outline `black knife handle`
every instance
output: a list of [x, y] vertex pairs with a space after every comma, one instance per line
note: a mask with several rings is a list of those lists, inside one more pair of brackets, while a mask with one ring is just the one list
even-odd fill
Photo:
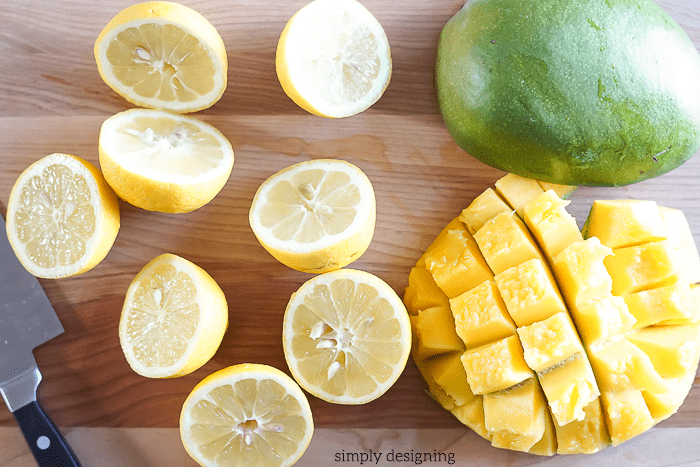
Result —
[[40, 467], [82, 467], [77, 458], [64, 438], [37, 401], [32, 401], [12, 413], [17, 421], [26, 440], [37, 462]]

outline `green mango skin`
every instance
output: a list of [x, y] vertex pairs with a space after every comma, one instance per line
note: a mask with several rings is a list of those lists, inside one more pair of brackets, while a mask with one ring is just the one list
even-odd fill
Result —
[[700, 148], [700, 56], [685, 32], [652, 0], [468, 0], [464, 7], [450, 19], [441, 33], [436, 58], [435, 80], [438, 104], [448, 131], [457, 144], [472, 156], [493, 167], [533, 179], [568, 185], [621, 186], [660, 175], [681, 165]]

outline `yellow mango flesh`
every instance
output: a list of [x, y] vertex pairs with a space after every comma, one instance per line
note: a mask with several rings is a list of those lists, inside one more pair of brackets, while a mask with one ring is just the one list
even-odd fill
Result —
[[534, 378], [526, 381], [512, 388], [485, 395], [483, 399], [485, 420], [485, 426], [492, 436], [492, 445], [520, 451], [527, 451], [531, 448], [543, 437], [546, 426], [546, 402], [540, 386]]
[[[476, 199], [444, 229], [415, 266], [429, 272], [432, 285], [425, 274], [413, 273], [405, 297], [410, 314], [420, 313], [410, 308], [447, 298], [457, 337], [465, 350], [450, 350], [417, 363], [432, 395], [461, 421], [495, 446], [543, 455], [597, 452], [610, 444], [619, 445], [675, 413], [692, 386], [700, 355], [696, 341], [683, 326], [696, 327], [700, 319], [700, 286], [694, 286], [692, 278], [700, 277], [700, 260], [686, 219], [681, 211], [633, 201], [597, 203], [604, 208], [588, 218], [582, 236], [572, 229], [575, 221], [566, 211], [567, 202], [544, 184], [508, 175]], [[543, 395], [544, 431], [533, 430], [534, 419], [502, 418], [506, 406], [522, 399], [534, 407], [532, 392], [525, 391], [526, 382], [534, 382]], [[450, 231], [458, 231], [463, 239], [472, 239], [477, 248], [461, 248], [484, 261], [473, 275], [459, 264], [437, 263], [448, 249]], [[601, 216], [609, 207], [608, 214], [621, 218], [598, 237], [590, 235], [591, 227], [606, 229]], [[420, 360], [421, 338], [417, 332], [412, 355]], [[524, 390], [521, 398], [504, 399], [503, 394], [518, 394], [516, 389]]]
[[545, 263], [539, 259], [533, 259], [508, 269], [498, 274], [494, 278], [507, 309], [517, 326], [526, 326], [549, 317], [559, 312], [567, 312], [566, 307], [555, 284], [552, 280]]
[[501, 390], [512, 386], [534, 376], [534, 372], [528, 367], [524, 359], [522, 346], [517, 336], [513, 335], [492, 343], [465, 352], [461, 358], [466, 372], [469, 385], [474, 394], [485, 394]]
[[544, 192], [544, 190], [537, 181], [513, 174], [507, 174], [495, 183], [495, 187], [498, 192], [519, 215], [522, 216], [522, 209], [527, 202]]
[[539, 380], [548, 402], [554, 419], [557, 425], [561, 426], [576, 421], [581, 421], [585, 418], [584, 408], [594, 401], [601, 394], [590, 364], [584, 353], [578, 353], [557, 366], [538, 374]]
[[448, 298], [453, 298], [493, 277], [492, 273], [485, 261], [476, 243], [470, 234], [464, 229], [448, 231], [444, 237], [425, 258], [425, 264], [439, 288], [446, 294]]
[[652, 201], [630, 200], [598, 200], [593, 203], [584, 231], [587, 237], [597, 237], [603, 245], [613, 249], [663, 240], [666, 238], [666, 228], [657, 204]]
[[426, 269], [422, 267], [413, 267], [409, 275], [409, 284], [404, 295], [404, 303], [411, 314], [416, 314], [418, 310], [422, 310], [436, 306], [449, 306], [448, 298], [445, 294], [437, 285], [433, 279], [431, 273]]
[[424, 360], [433, 356], [454, 351], [463, 351], [464, 347], [463, 343], [456, 333], [453, 316], [448, 306], [438, 306], [419, 311], [417, 315], [410, 317], [412, 327], [418, 343], [416, 356]]
[[572, 243], [582, 241], [583, 237], [578, 228], [575, 218], [568, 213], [565, 208], [571, 202], [560, 199], [553, 190], [549, 190], [526, 203], [523, 208], [523, 218], [528, 228], [542, 249], [548, 261], [552, 262], [562, 250]]
[[468, 231], [472, 234], [476, 233], [487, 221], [502, 213], [507, 213], [512, 211], [511, 207], [499, 196], [495, 190], [488, 188], [483, 193], [476, 197], [468, 207], [463, 210], [458, 219], [466, 226]]
[[488, 265], [495, 275], [508, 269], [531, 259], [542, 259], [542, 256], [523, 221], [514, 213], [509, 212], [500, 214], [488, 221], [474, 234], [474, 238]]
[[508, 312], [498, 291], [496, 284], [493, 280], [488, 280], [461, 295], [450, 300], [450, 306], [455, 320], [456, 332], [463, 341], [467, 350], [487, 343], [496, 341], [516, 333], [516, 327]]

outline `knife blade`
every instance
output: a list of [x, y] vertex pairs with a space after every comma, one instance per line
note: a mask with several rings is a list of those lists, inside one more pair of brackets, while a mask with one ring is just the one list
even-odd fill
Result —
[[0, 237], [0, 394], [18, 423], [38, 465], [42, 467], [80, 467], [79, 461], [62, 435], [37, 400], [37, 390], [42, 377], [33, 354], [34, 348], [62, 334], [64, 330], [51, 304], [37, 279], [24, 268], [16, 256], [8, 240], [4, 218], [0, 217], [2, 221]]

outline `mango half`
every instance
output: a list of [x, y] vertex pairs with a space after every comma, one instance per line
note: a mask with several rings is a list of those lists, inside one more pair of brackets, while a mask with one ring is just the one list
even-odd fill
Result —
[[526, 177], [560, 184], [618, 186], [632, 183], [660, 175], [677, 167], [697, 152], [700, 143], [700, 55], [682, 28], [652, 0], [469, 0], [443, 27], [437, 48], [435, 74], [437, 100], [446, 127], [457, 144], [472, 156], [493, 167]]
[[625, 442], [675, 413], [690, 391], [700, 360], [700, 257], [683, 212], [648, 201], [617, 200], [595, 201], [581, 233], [558, 193], [570, 193], [566, 186], [545, 185], [509, 173], [476, 199], [441, 232], [412, 269], [404, 298], [414, 330], [413, 359], [428, 384], [428, 392], [439, 404], [496, 447], [544, 455], [598, 452], [608, 446]]

